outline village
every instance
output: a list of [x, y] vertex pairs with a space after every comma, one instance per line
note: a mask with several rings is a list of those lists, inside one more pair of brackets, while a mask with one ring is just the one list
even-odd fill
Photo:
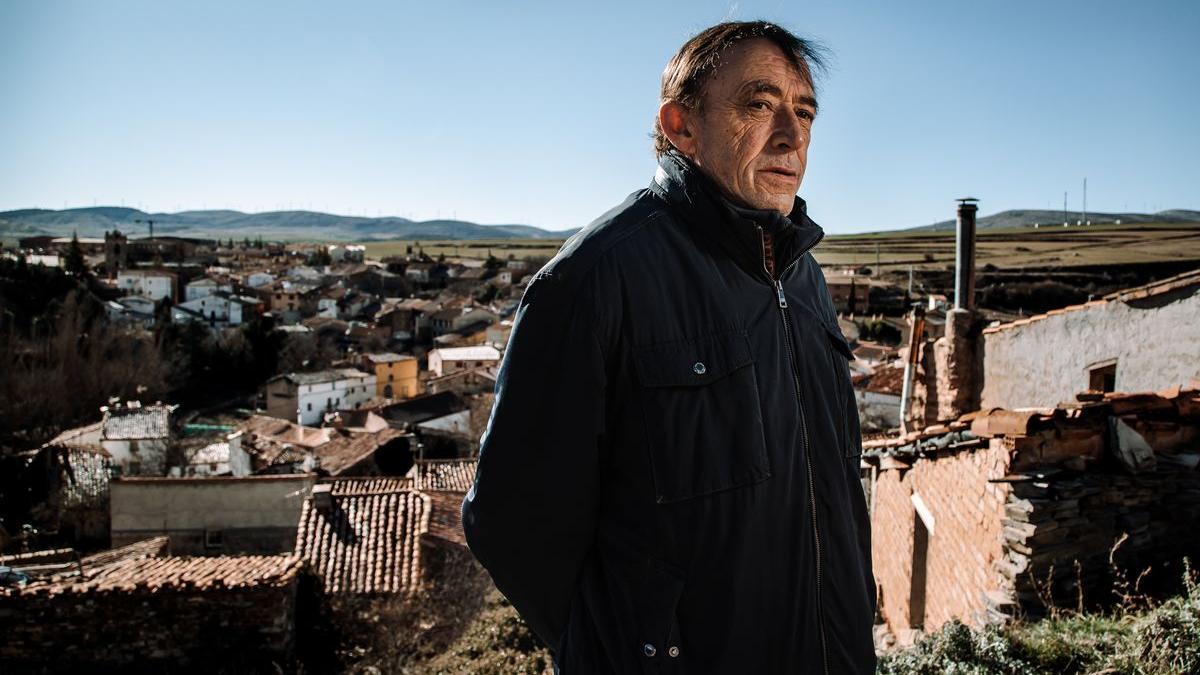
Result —
[[[482, 609], [489, 584], [467, 550], [458, 514], [472, 481], [499, 369], [523, 290], [546, 259], [487, 251], [485, 257], [426, 256], [420, 241], [377, 261], [358, 244], [204, 240], [152, 234], [142, 237], [111, 230], [101, 238], [24, 238], [3, 263], [87, 277], [111, 327], [148, 336], [169, 326], [219, 341], [254, 332], [269, 334], [288, 356], [249, 389], [219, 385], [225, 373], [210, 374], [204, 396], [177, 399], [113, 396], [94, 407], [82, 423], [53, 433], [6, 456], [0, 492], [0, 662], [23, 668], [202, 666], [231, 659], [248, 670], [296, 662], [342, 668], [348, 656], [324, 645], [378, 630], [380, 617], [404, 616], [413, 643], [445, 649]], [[825, 265], [826, 282], [854, 357], [850, 362], [864, 441], [857, 457], [874, 530], [873, 555], [878, 591], [877, 648], [903, 646], [953, 620], [979, 627], [1048, 612], [1057, 603], [1106, 605], [1120, 592], [1113, 570], [1168, 589], [1200, 554], [1193, 532], [1200, 508], [1200, 267], [1182, 271], [1035, 314], [977, 304], [975, 203], [958, 205], [955, 263], [913, 279], [861, 265]]]

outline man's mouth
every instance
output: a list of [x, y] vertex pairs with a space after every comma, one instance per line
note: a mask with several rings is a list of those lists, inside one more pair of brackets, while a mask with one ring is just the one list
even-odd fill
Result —
[[797, 172], [791, 169], [784, 167], [767, 167], [761, 170], [763, 171], [780, 177], [789, 178], [794, 178], [797, 176]]

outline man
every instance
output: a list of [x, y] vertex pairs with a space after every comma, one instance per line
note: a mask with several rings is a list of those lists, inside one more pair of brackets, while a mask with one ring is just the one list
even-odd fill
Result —
[[463, 523], [470, 548], [535, 632], [549, 645], [562, 673], [869, 673], [875, 669], [872, 635], [875, 600], [868, 517], [858, 473], [860, 433], [847, 362], [851, 357], [818, 266], [808, 252], [823, 236], [797, 197], [817, 108], [810, 65], [818, 64], [811, 46], [774, 24], [754, 22], [715, 25], [687, 42], [665, 70], [655, 137], [660, 166], [651, 185], [583, 229], [534, 277], [524, 294], [496, 385], [496, 400], [482, 443], [475, 485], [463, 503]]

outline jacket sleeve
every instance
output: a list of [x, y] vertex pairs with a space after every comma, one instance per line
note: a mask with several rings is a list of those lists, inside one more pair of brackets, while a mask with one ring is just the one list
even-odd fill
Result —
[[583, 564], [593, 547], [597, 506], [597, 469], [604, 419], [605, 377], [604, 354], [596, 335], [590, 291], [544, 268], [528, 286], [522, 298], [496, 382], [494, 406], [482, 437], [475, 483], [463, 502], [462, 521], [469, 548], [528, 624], [552, 650], [557, 650], [565, 630], [569, 607]]

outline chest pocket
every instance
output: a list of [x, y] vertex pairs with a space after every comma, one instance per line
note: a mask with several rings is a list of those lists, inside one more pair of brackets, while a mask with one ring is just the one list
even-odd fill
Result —
[[770, 476], [754, 360], [748, 336], [744, 331], [732, 331], [638, 349], [634, 355], [643, 401], [643, 409], [657, 502], [665, 504], [759, 482]]

